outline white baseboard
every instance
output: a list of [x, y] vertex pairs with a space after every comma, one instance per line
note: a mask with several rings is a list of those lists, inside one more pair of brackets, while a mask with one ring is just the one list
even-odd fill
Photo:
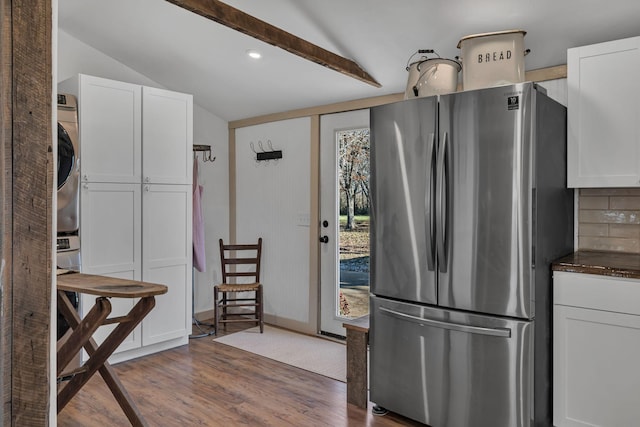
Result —
[[[317, 335], [318, 332], [307, 323], [294, 320], [288, 319], [265, 313], [264, 318], [265, 323], [309, 335]], [[215, 309], [211, 309], [195, 313], [195, 316], [198, 321], [204, 321], [214, 319], [215, 315]], [[245, 311], [249, 312], [251, 310], [244, 308], [238, 308], [237, 311], [240, 312]]]
[[195, 318], [199, 321], [203, 321], [213, 319], [215, 316], [215, 312], [214, 308], [209, 310], [202, 311], [194, 314]]

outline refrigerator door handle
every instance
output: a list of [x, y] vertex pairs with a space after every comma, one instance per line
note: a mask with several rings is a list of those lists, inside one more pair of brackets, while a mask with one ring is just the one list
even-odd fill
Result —
[[429, 271], [433, 271], [435, 268], [435, 226], [434, 201], [434, 172], [435, 150], [436, 146], [434, 133], [430, 133], [430, 139], [427, 149], [428, 154], [427, 161], [427, 176], [425, 200], [425, 206], [427, 221], [426, 227], [427, 231], [426, 241], [427, 243], [427, 267]]
[[511, 338], [511, 330], [504, 328], [492, 328], [472, 326], [423, 318], [395, 311], [384, 307], [380, 307], [380, 311], [384, 314], [404, 320], [428, 326], [436, 327], [444, 329], [462, 332], [507, 338]]
[[446, 247], [447, 225], [447, 185], [447, 176], [446, 163], [448, 147], [448, 134], [446, 131], [443, 136], [443, 141], [438, 153], [437, 166], [436, 210], [436, 220], [439, 225], [437, 232], [437, 250], [439, 270], [443, 273], [447, 273]]

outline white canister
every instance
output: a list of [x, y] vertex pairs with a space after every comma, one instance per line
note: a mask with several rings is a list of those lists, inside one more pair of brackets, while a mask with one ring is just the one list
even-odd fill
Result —
[[[417, 97], [417, 92], [414, 91], [414, 88], [420, 76], [420, 64], [428, 59], [427, 54], [433, 54], [435, 50], [429, 49], [419, 49], [408, 58], [406, 69], [408, 72], [408, 76], [404, 99], [409, 99]], [[420, 55], [420, 58], [416, 62], [411, 62], [416, 55]]]
[[459, 62], [450, 59], [438, 58], [433, 58], [419, 64], [418, 68], [420, 75], [414, 87], [414, 92], [418, 97], [422, 97], [449, 93], [456, 92], [458, 83], [458, 74], [462, 68]]
[[420, 72], [418, 68], [420, 64], [427, 60], [423, 58], [420, 61], [414, 62], [407, 66], [408, 76], [407, 82], [404, 99], [409, 99], [417, 97], [417, 94], [414, 93], [414, 88], [417, 83], [420, 76]]
[[525, 78], [524, 56], [529, 52], [524, 49], [524, 37], [527, 31], [521, 30], [507, 30], [497, 32], [485, 33], [466, 36], [459, 41], [457, 47], [461, 49], [461, 60], [464, 66], [463, 77], [463, 89], [467, 90], [523, 82]]

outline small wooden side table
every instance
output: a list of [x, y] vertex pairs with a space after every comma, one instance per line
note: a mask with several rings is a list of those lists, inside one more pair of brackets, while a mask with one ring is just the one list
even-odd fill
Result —
[[362, 408], [367, 408], [368, 400], [368, 346], [369, 324], [369, 316], [365, 315], [353, 321], [342, 323], [346, 330], [347, 370], [347, 402]]
[[[59, 413], [95, 373], [99, 372], [125, 414], [133, 426], [146, 426], [147, 424], [130, 396], [107, 360], [115, 350], [153, 308], [155, 304], [155, 296], [167, 293], [167, 286], [151, 283], [78, 273], [57, 275], [57, 290], [58, 308], [71, 328], [72, 332], [67, 340], [57, 351], [57, 366], [56, 370], [58, 381], [70, 381], [59, 390], [57, 397], [57, 412]], [[96, 303], [82, 320], [64, 291], [97, 295]], [[110, 297], [141, 298], [126, 316], [108, 318], [111, 311]], [[69, 372], [63, 372], [64, 368], [83, 347], [90, 357], [82, 366]], [[92, 338], [93, 333], [102, 325], [117, 324], [115, 328], [99, 347]]]

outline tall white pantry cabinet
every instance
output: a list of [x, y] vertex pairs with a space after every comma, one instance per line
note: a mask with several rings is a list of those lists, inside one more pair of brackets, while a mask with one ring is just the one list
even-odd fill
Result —
[[[80, 228], [82, 272], [165, 284], [168, 288], [167, 294], [156, 296], [156, 306], [112, 356], [111, 361], [117, 362], [186, 344], [191, 330], [192, 228], [192, 129], [193, 106], [191, 95], [80, 74], [59, 84], [59, 92], [73, 93], [78, 97], [81, 177]], [[138, 300], [112, 298], [113, 316], [126, 314]], [[82, 316], [92, 307], [94, 297], [83, 295], [81, 299]], [[95, 334], [97, 341], [104, 339], [113, 326], [102, 326]]]

